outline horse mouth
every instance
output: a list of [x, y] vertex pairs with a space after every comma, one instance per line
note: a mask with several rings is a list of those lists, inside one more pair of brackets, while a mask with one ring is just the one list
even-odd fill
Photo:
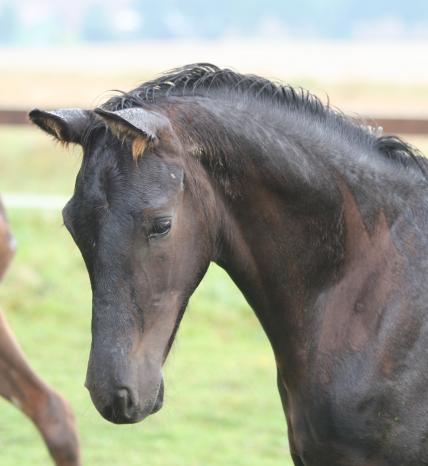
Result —
[[155, 413], [159, 411], [162, 407], [163, 406], [164, 390], [164, 383], [162, 378], [161, 380], [158, 391], [156, 400], [154, 404], [150, 413], [150, 415]]
[[147, 417], [156, 413], [161, 409], [163, 405], [164, 395], [164, 383], [162, 378], [159, 384], [155, 400], [152, 405], [151, 409], [147, 410], [148, 406], [141, 412], [135, 412], [135, 415], [127, 420], [126, 423], [137, 423], [143, 421]]

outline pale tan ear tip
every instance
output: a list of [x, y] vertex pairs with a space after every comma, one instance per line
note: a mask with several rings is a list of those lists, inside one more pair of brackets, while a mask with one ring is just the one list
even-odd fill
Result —
[[138, 137], [133, 140], [132, 145], [132, 156], [134, 160], [134, 161], [138, 161], [138, 159], [142, 157], [146, 149], [149, 142], [148, 140], [142, 137]]

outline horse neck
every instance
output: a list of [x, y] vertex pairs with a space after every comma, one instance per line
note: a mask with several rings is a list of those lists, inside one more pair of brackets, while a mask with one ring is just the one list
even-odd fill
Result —
[[[324, 204], [320, 201], [306, 206], [297, 200], [290, 202], [286, 193], [272, 191], [268, 185], [252, 186], [242, 197], [222, 199], [224, 207], [224, 216], [220, 251], [216, 262], [223, 267], [244, 295], [255, 312], [270, 340], [278, 361], [286, 355], [288, 368], [295, 377], [298, 373], [299, 353], [309, 329], [307, 325], [307, 311], [316, 301], [319, 295], [335, 278], [343, 256], [343, 247], [340, 229], [341, 217], [340, 208], [330, 201]], [[301, 196], [305, 197], [306, 193], [302, 191]]]
[[[317, 336], [315, 322], [323, 311], [319, 304], [320, 296], [337, 282], [350, 253], [347, 248], [354, 248], [355, 258], [365, 247], [372, 247], [376, 256], [378, 244], [370, 242], [371, 233], [376, 232], [376, 241], [383, 244], [384, 234], [406, 201], [406, 196], [401, 194], [402, 182], [398, 181], [402, 174], [396, 175], [388, 164], [380, 167], [369, 157], [356, 157], [357, 144], [352, 145], [336, 136], [331, 136], [330, 145], [326, 147], [326, 140], [317, 141], [318, 122], [300, 133], [306, 136], [313, 129], [314, 138], [306, 138], [293, 134], [288, 138], [280, 125], [276, 130], [263, 130], [258, 139], [254, 137], [254, 126], [262, 127], [260, 121], [243, 124], [241, 115], [240, 124], [233, 127], [233, 133], [227, 140], [234, 142], [234, 153], [229, 153], [224, 163], [230, 171], [228, 179], [219, 181], [213, 165], [207, 162], [211, 177], [217, 180], [217, 204], [221, 206], [222, 232], [217, 262], [228, 272], [254, 309], [272, 344], [277, 360], [287, 358], [287, 370], [291, 377], [297, 377], [306, 353], [305, 342]], [[388, 191], [395, 192], [394, 199], [384, 194]], [[229, 186], [238, 183], [236, 191]], [[379, 173], [384, 174], [380, 184]], [[363, 145], [359, 151], [367, 151]]]

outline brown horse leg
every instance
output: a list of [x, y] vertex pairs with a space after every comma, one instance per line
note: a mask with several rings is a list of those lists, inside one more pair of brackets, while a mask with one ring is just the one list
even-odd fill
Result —
[[34, 423], [42, 435], [51, 454], [57, 466], [80, 466], [79, 446], [73, 415], [66, 401], [55, 392], [34, 373], [27, 362], [23, 353], [19, 347], [4, 317], [0, 311], [0, 394], [24, 412]]

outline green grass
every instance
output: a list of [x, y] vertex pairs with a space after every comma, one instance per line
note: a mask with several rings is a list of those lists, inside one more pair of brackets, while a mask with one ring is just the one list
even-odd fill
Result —
[[[83, 385], [90, 342], [90, 292], [88, 279], [80, 254], [62, 224], [60, 213], [24, 210], [10, 210], [9, 216], [18, 244], [18, 254], [0, 289], [0, 302], [17, 337], [35, 370], [69, 400], [75, 412], [81, 439], [84, 464], [92, 466], [125, 465], [166, 466], [235, 465], [292, 465], [288, 452], [285, 423], [276, 388], [274, 359], [266, 338], [252, 312], [230, 280], [218, 267], [212, 267], [192, 298], [165, 368], [166, 391], [164, 409], [140, 424], [128, 426], [115, 426], [104, 421], [94, 408]], [[70, 194], [79, 160], [79, 152], [69, 155], [42, 135], [24, 128], [2, 128], [0, 132], [0, 177], [2, 191]], [[26, 464], [34, 466], [49, 464], [48, 454], [33, 425], [14, 407], [0, 399], [0, 464], [11, 466]]]
[[75, 176], [80, 164], [81, 151], [79, 147], [72, 147], [66, 149], [35, 127], [0, 126], [0, 192], [28, 192], [40, 194], [71, 194], [73, 189]]

